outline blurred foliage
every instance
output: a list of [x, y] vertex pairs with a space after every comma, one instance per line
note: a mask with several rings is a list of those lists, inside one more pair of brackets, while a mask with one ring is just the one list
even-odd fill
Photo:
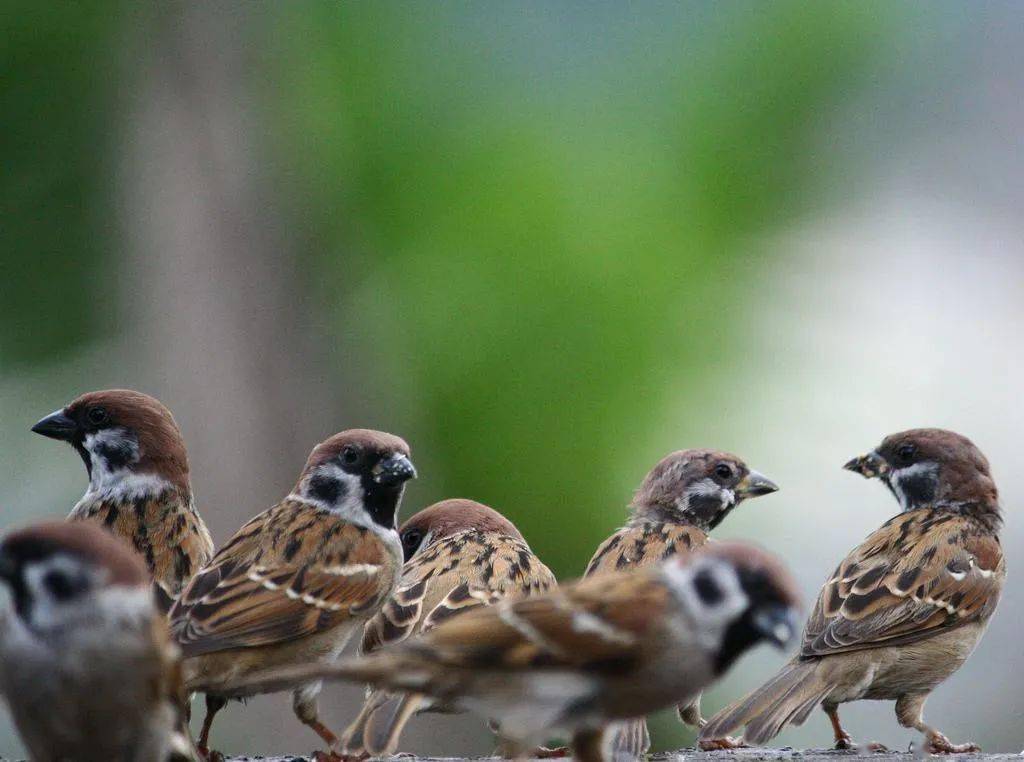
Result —
[[[305, 241], [309, 291], [321, 303], [343, 409], [363, 411], [364, 419], [348, 423], [387, 426], [408, 437], [432, 494], [414, 493], [406, 511], [441, 497], [464, 496], [486, 501], [514, 518], [538, 553], [564, 578], [580, 574], [595, 545], [624, 519], [628, 490], [668, 448], [719, 445], [718, 441], [689, 441], [688, 421], [664, 420], [667, 401], [698, 404], [701, 385], [743, 358], [736, 333], [750, 279], [739, 253], [745, 238], [807, 209], [830, 167], [827, 146], [811, 143], [839, 101], [871, 73], [895, 26], [892, 5], [855, 2], [785, 2], [717, 4], [517, 3], [292, 3], [261, 6], [253, 58], [281, 201]], [[118, 117], [118, 3], [44, 4], [6, 0], [3, 96], [3, 278], [10, 287], [0, 303], [0, 358], [6, 363], [47, 359], [111, 329], [117, 319], [110, 226], [114, 163], [108, 140]]]
[[[514, 517], [536, 550], [562, 575], [578, 575], [593, 548], [624, 516], [625, 492], [663, 452], [651, 437], [668, 397], [686, 399], [720, 362], [735, 359], [733, 328], [749, 285], [736, 275], [738, 241], [803, 209], [828, 158], [811, 154], [808, 143], [837, 97], [868, 72], [890, 22], [883, 5], [779, 2], [720, 6], [704, 14], [677, 9], [649, 19], [606, 6], [479, 5], [331, 4], [290, 7], [275, 33], [283, 66], [271, 88], [283, 154], [301, 174], [317, 285], [334, 312], [330, 327], [338, 341], [338, 366], [375, 367], [388, 391], [377, 397], [363, 383], [344, 392], [378, 405], [399, 406], [415, 451], [443, 476], [443, 490], [428, 499], [459, 495], [485, 500]], [[670, 447], [715, 445], [711, 442], [675, 441]]]
[[3, 172], [0, 176], [0, 218], [2, 222], [2, 278], [7, 287], [0, 305], [0, 358], [9, 367], [12, 362], [44, 360], [113, 327], [116, 305], [108, 301], [103, 309], [96, 309], [96, 300], [112, 296], [108, 236], [109, 196], [101, 191], [110, 185], [107, 135], [111, 130], [117, 57], [112, 54], [122, 31], [111, 15], [120, 3], [99, 1], [81, 4], [36, 3], [29, 0], [3, 0], [4, 40], [0, 47], [0, 70], [5, 72], [0, 101], [4, 124], [0, 139]]

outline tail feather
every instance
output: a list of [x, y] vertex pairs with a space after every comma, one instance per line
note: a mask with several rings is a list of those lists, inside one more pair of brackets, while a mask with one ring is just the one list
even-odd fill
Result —
[[611, 742], [611, 748], [612, 754], [615, 759], [625, 758], [634, 759], [643, 757], [650, 748], [650, 738], [646, 721], [644, 718], [620, 722], [613, 732]]
[[400, 736], [407, 722], [422, 706], [425, 697], [419, 694], [390, 694], [370, 710], [364, 724], [363, 735], [363, 747], [373, 756], [392, 756], [397, 749]]
[[702, 729], [700, 737], [706, 740], [723, 738], [745, 727], [744, 738], [750, 743], [761, 745], [775, 736], [788, 724], [800, 725], [806, 720], [813, 708], [836, 687], [823, 676], [819, 668], [820, 662], [793, 660], [763, 686], [716, 714]]

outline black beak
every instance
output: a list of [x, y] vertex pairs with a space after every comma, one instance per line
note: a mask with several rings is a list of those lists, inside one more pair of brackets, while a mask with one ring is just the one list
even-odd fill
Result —
[[372, 477], [378, 483], [388, 486], [397, 486], [411, 479], [416, 477], [416, 470], [410, 460], [403, 454], [395, 453], [380, 460], [372, 469]]
[[766, 495], [778, 491], [779, 486], [758, 471], [751, 470], [737, 486], [735, 492], [737, 496], [744, 499]]
[[45, 417], [36, 423], [31, 429], [35, 433], [51, 438], [64, 441], [71, 441], [75, 436], [78, 430], [76, 423], [61, 409]]
[[852, 459], [842, 466], [844, 469], [857, 473], [867, 478], [872, 478], [884, 475], [888, 472], [889, 468], [887, 462], [879, 455], [875, 452], [871, 452], [866, 454]]
[[785, 648], [798, 632], [800, 627], [796, 611], [791, 607], [778, 604], [771, 604], [760, 607], [753, 616], [753, 624], [755, 629], [761, 636], [781, 649]]

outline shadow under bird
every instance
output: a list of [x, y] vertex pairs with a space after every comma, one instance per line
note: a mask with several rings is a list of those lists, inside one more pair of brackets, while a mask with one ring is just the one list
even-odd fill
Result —
[[316, 752], [316, 759], [338, 759], [338, 738], [318, 719], [317, 698], [322, 686], [317, 680], [277, 680], [272, 686], [257, 680], [263, 673], [291, 665], [333, 662], [349, 640], [394, 593], [403, 558], [395, 521], [406, 482], [416, 475], [406, 442], [394, 435], [357, 428], [337, 434], [314, 447], [293, 491], [280, 503], [250, 520], [218, 551], [210, 563], [193, 578], [169, 614], [172, 631], [184, 654], [184, 679], [187, 690], [206, 693], [207, 710], [198, 744], [200, 752], [209, 757], [209, 736], [215, 714], [230, 699], [241, 699], [263, 692], [292, 691], [294, 714], [327, 744], [327, 753]]
[[[359, 653], [368, 654], [391, 647], [476, 607], [490, 605], [507, 598], [526, 597], [551, 590], [557, 584], [554, 575], [533, 553], [516, 527], [498, 512], [473, 500], [451, 499], [431, 505], [409, 518], [399, 530], [406, 560], [395, 594], [365, 627]], [[381, 689], [370, 693], [359, 715], [342, 737], [346, 755], [392, 756], [397, 749], [399, 738], [408, 720], [418, 712], [455, 711], [423, 694], [394, 692]]]
[[33, 425], [32, 432], [70, 443], [83, 459], [89, 478], [88, 489], [69, 514], [69, 520], [96, 522], [124, 540], [145, 559], [155, 586], [159, 606], [166, 612], [194, 573], [209, 561], [213, 553], [213, 539], [194, 505], [187, 455], [181, 433], [169, 410], [153, 397], [132, 390], [108, 390], [86, 393]]
[[0, 544], [0, 583], [8, 589], [13, 606], [0, 614], [0, 688], [33, 762], [111, 762], [152, 762], [167, 759], [172, 752], [190, 759], [190, 748], [176, 731], [184, 710], [177, 649], [171, 642], [165, 619], [155, 606], [149, 576], [143, 562], [118, 539], [98, 527], [49, 521], [10, 533]]
[[794, 582], [778, 560], [753, 546], [717, 542], [687, 557], [670, 559], [657, 566], [600, 575], [522, 600], [505, 600], [458, 615], [423, 634], [360, 658], [332, 665], [315, 665], [283, 671], [277, 679], [340, 679], [367, 682], [388, 690], [419, 693], [498, 722], [505, 741], [525, 751], [553, 736], [570, 736], [574, 757], [585, 762], [598, 762], [607, 758], [605, 735], [608, 725], [689, 701], [723, 674], [742, 653], [763, 640], [782, 646], [796, 633]]
[[846, 463], [845, 469], [883, 481], [899, 502], [901, 511], [847, 555], [828, 579], [805, 626], [800, 653], [764, 686], [719, 713], [704, 727], [701, 738], [709, 744], [745, 726], [744, 739], [762, 745], [789, 724], [801, 725], [819, 704], [831, 721], [837, 748], [850, 748], [855, 744], [839, 723], [838, 705], [855, 700], [894, 700], [898, 723], [924, 734], [924, 751], [935, 754], [979, 751], [975, 743], [955, 744], [923, 720], [923, 708], [930, 693], [963, 664], [978, 643], [998, 602], [1005, 578], [1005, 564], [999, 538], [1002, 521], [997, 490], [984, 454], [965, 436], [939, 429], [916, 429], [889, 435], [875, 451]]
[[[770, 494], [778, 490], [777, 485], [762, 474], [752, 470], [736, 455], [708, 449], [689, 449], [668, 454], [647, 474], [630, 505], [631, 514], [625, 526], [612, 535], [597, 549], [586, 570], [586, 576], [659, 563], [672, 556], [688, 554], [708, 543], [708, 533], [722, 522], [731, 511], [745, 499]], [[649, 750], [650, 741], [646, 720], [641, 718], [626, 722], [613, 733], [612, 747], [621, 755], [638, 758]], [[702, 726], [698, 694], [687, 704], [678, 706], [678, 714], [684, 723], [696, 727]]]

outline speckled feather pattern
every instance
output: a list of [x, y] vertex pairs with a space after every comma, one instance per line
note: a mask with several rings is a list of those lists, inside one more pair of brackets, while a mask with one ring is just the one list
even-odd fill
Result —
[[405, 564], [400, 582], [394, 595], [366, 626], [360, 649], [364, 653], [398, 642], [447, 620], [452, 616], [475, 606], [489, 604], [508, 596], [527, 596], [553, 588], [556, 584], [555, 577], [522, 540], [498, 533], [470, 529], [444, 538], [432, 544]]
[[901, 514], [888, 521], [848, 555], [825, 584], [805, 628], [801, 654], [806, 657], [915, 642], [963, 625], [986, 621], [995, 610], [1005, 578], [1005, 563], [998, 538], [982, 530], [974, 521], [953, 512], [921, 509]]
[[708, 540], [707, 534], [697, 527], [668, 521], [645, 519], [636, 519], [613, 534], [599, 546], [587, 567], [585, 574], [589, 576], [608, 571], [617, 571], [660, 563], [674, 556], [688, 553], [703, 546]]
[[165, 488], [155, 493], [123, 498], [83, 498], [69, 516], [69, 520], [87, 520], [99, 524], [125, 540], [144, 558], [153, 577], [159, 605], [166, 612], [195, 573], [209, 562], [214, 551], [211, 535], [195, 508], [190, 492], [168, 484]]
[[376, 531], [350, 523], [320, 508], [302, 501], [286, 500], [246, 523], [193, 580], [169, 615], [173, 631], [186, 656], [244, 647], [262, 646], [301, 638], [369, 617], [392, 590], [398, 573], [398, 551], [388, 546]]

